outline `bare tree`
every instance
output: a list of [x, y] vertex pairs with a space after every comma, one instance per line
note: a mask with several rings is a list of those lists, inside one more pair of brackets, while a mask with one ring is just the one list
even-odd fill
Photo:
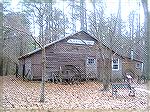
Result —
[[75, 22], [76, 24], [75, 19], [76, 21], [75, 17], [74, 12], [75, 14], [75, 0], [72, 0], [71, 3], [71, 13], [72, 19], [71, 17], [72, 21], [72, 29], [73, 33], [76, 32], [76, 25]]
[[87, 31], [87, 27], [86, 16], [87, 16], [86, 13], [86, 9], [85, 0], [80, 0], [80, 21], [81, 25], [80, 30]]
[[3, 75], [2, 71], [3, 73], [3, 5], [4, 4], [0, 3], [0, 75]]
[[150, 78], [150, 74], [149, 76], [150, 72], [150, 68], [149, 70], [150, 64], [149, 66], [150, 62], [150, 53], [149, 55], [150, 51], [150, 47], [149, 49], [150, 43], [150, 38], [149, 40], [150, 34], [150, 26], [149, 28], [150, 22], [149, 23], [150, 17], [150, 15], [148, 14], [150, 14], [148, 10], [148, 4], [149, 6], [148, 1], [149, 0], [141, 0], [143, 6], [144, 12], [144, 17], [145, 15], [144, 20], [144, 25], [146, 40], [146, 46], [147, 54], [145, 58], [147, 58], [145, 60], [145, 64], [146, 64], [144, 68], [145, 73], [147, 76], [149, 80]]
[[[9, 72], [9, 74], [13, 74], [15, 71], [15, 63], [16, 65], [18, 62], [18, 58], [19, 56], [24, 54], [32, 50], [31, 43], [32, 45], [32, 40], [27, 40], [31, 38], [24, 34], [16, 32], [17, 31], [12, 31], [8, 28], [5, 27], [11, 26], [18, 29], [21, 29], [29, 33], [29, 23], [30, 23], [27, 18], [26, 15], [19, 13], [14, 13], [12, 12], [5, 15], [4, 14], [3, 21], [3, 51], [3, 56], [5, 60], [2, 61], [4, 61], [3, 64], [5, 65], [3, 70], [7, 72], [5, 72], [6, 76]], [[14, 69], [7, 69], [8, 67], [13, 68], [14, 68]], [[7, 66], [10, 65], [12, 66]], [[13, 64], [11, 64], [12, 62]], [[14, 66], [12, 65], [14, 64]]]

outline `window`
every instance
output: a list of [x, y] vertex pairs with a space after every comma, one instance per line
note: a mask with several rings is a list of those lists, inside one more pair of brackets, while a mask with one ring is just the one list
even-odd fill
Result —
[[83, 45], [85, 44], [90, 45], [94, 45], [94, 41], [89, 40], [85, 40], [75, 39], [70, 39], [66, 42], [73, 44], [82, 44], [80, 45], [84, 44]]
[[134, 53], [132, 48], [131, 53], [131, 59], [132, 61], [134, 57]]
[[94, 64], [95, 63], [95, 59], [93, 58], [89, 58], [88, 60], [88, 64]]
[[112, 70], [119, 70], [119, 59], [113, 59], [112, 62]]
[[140, 63], [136, 63], [136, 67], [137, 69], [141, 68], [141, 64]]

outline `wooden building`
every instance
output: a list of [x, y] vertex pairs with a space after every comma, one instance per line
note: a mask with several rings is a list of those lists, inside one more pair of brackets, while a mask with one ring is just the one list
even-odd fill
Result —
[[[113, 80], [117, 78], [122, 78], [125, 72], [127, 71], [131, 71], [138, 76], [142, 74], [142, 61], [132, 60], [126, 57], [122, 57], [106, 46], [104, 45], [84, 31], [80, 31], [80, 32], [74, 34], [56, 41], [49, 44], [45, 45], [46, 57], [46, 73], [45, 80], [58, 80], [60, 81], [65, 79], [68, 80], [77, 80], [81, 79], [85, 80], [90, 79], [97, 79], [101, 80], [106, 76], [103, 74], [111, 74], [110, 76], [110, 80]], [[22, 74], [27, 77], [27, 78], [32, 80], [35, 79], [41, 79], [42, 75], [42, 71], [41, 60], [42, 56], [41, 54], [41, 50], [40, 48], [33, 51], [20, 57], [19, 58], [19, 68], [20, 74]], [[138, 68], [137, 66], [138, 63]]]

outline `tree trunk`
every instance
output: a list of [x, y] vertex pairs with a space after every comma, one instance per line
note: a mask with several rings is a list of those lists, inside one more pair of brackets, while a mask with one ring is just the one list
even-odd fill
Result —
[[108, 90], [109, 86], [108, 79], [108, 75], [110, 74], [107, 74], [106, 69], [106, 65], [107, 67], [106, 62], [106, 58], [104, 56], [103, 63], [103, 89], [104, 91]]
[[16, 66], [16, 68], [15, 75], [17, 79], [19, 73], [18, 72], [19, 68], [17, 63]]
[[93, 4], [94, 17], [94, 25], [96, 25], [96, 9], [95, 2], [97, 1], [93, 0], [92, 4]]
[[1, 27], [0, 32], [0, 76], [4, 75], [3, 74], [3, 59], [4, 61], [3, 56], [3, 48], [4, 44], [3, 33], [3, 5], [4, 4], [0, 3], [0, 29]]
[[8, 72], [9, 68], [8, 70], [9, 65], [8, 67], [9, 62], [10, 61], [6, 60], [6, 65], [5, 76], [9, 75], [8, 74]]
[[86, 11], [85, 4], [85, 0], [80, 0], [80, 21], [81, 25], [80, 30], [87, 31], [87, 27], [86, 18]]
[[46, 58], [45, 53], [45, 49], [43, 46], [42, 53], [42, 77], [41, 88], [41, 92], [40, 96], [41, 94], [40, 98], [40, 102], [44, 102], [45, 100], [45, 83], [46, 69], [46, 60], [45, 62]]
[[107, 65], [109, 62], [106, 64], [106, 54], [107, 52], [105, 47], [103, 47], [103, 46], [99, 41], [98, 46], [99, 52], [101, 53], [100, 56], [101, 60], [99, 60], [103, 63], [99, 63], [100, 65], [98, 66], [102, 66], [102, 71], [101, 69], [102, 78], [101, 76], [102, 79], [103, 87], [102, 91], [105, 91], [109, 89], [109, 83], [110, 83], [109, 79], [111, 74], [108, 72], [106, 71], [111, 68], [106, 69], [108, 68], [106, 67], [110, 67]]
[[0, 62], [0, 76], [3, 76], [3, 57], [1, 57]]
[[22, 68], [23, 66], [23, 70], [22, 74], [23, 80], [25, 79], [25, 64], [23, 64]]
[[44, 102], [45, 100], [45, 88], [44, 90], [45, 86], [45, 82], [46, 70], [46, 60], [45, 47], [45, 40], [43, 34], [43, 23], [44, 25], [43, 21], [44, 17], [43, 19], [43, 14], [44, 13], [40, 12], [40, 27], [41, 31], [40, 29], [40, 35], [42, 43], [42, 49], [41, 47], [42, 53], [42, 58], [41, 56], [42, 60], [41, 64], [42, 66], [42, 77], [41, 88], [40, 101], [40, 102]]
[[145, 15], [144, 20], [145, 31], [146, 37], [146, 43], [147, 41], [146, 46], [147, 54], [145, 58], [146, 58], [144, 64], [145, 64], [144, 68], [144, 72], [147, 76], [148, 79], [150, 79], [150, 47], [149, 49], [150, 45], [150, 38], [149, 40], [150, 34], [149, 35], [150, 30], [150, 26], [149, 28], [150, 24], [150, 18], [148, 10], [148, 1], [146, 0], [141, 0], [142, 2], [143, 7], [144, 11], [144, 17]]
[[121, 16], [121, 0], [119, 0], [118, 13], [118, 36], [120, 37], [122, 33], [121, 30], [121, 19], [122, 21]]
[[73, 25], [72, 28], [73, 26], [72, 31], [74, 34], [76, 31], [76, 23], [74, 14], [75, 10], [75, 0], [70, 1], [72, 2], [72, 11], [71, 16], [72, 14], [72, 24]]
[[65, 15], [64, 10], [65, 12], [64, 5], [64, 0], [63, 2], [63, 36], [65, 37], [66, 32], [65, 27], [66, 27], [65, 22]]

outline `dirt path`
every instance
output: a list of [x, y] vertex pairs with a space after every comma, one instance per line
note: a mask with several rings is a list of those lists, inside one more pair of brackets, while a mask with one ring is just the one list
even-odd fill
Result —
[[[40, 92], [40, 82], [26, 81], [21, 80], [11, 76], [7, 77], [4, 77], [3, 82], [3, 88], [2, 86], [3, 92], [3, 104], [4, 110], [15, 109], [31, 110], [34, 109], [40, 110], [41, 109], [51, 110], [51, 112], [55, 112], [59, 110], [56, 109], [71, 109], [75, 110], [72, 112], [76, 111], [76, 109], [80, 112], [80, 109], [93, 109], [104, 110], [108, 109], [111, 110], [118, 109], [139, 110], [143, 110], [147, 109], [148, 103], [148, 93], [144, 91], [136, 91], [136, 97], [129, 97], [128, 94], [128, 90], [122, 90], [118, 92], [118, 94], [117, 98], [113, 98], [111, 94], [111, 91], [107, 92], [104, 92], [100, 91], [102, 88], [102, 84], [101, 84], [97, 82], [89, 82], [77, 85], [66, 85], [47, 83], [45, 85], [45, 100], [44, 104], [39, 102]], [[134, 85], [138, 88], [145, 89], [147, 89], [146, 85], [142, 84], [143, 85]], [[64, 110], [64, 112], [67, 112], [67, 110]]]

